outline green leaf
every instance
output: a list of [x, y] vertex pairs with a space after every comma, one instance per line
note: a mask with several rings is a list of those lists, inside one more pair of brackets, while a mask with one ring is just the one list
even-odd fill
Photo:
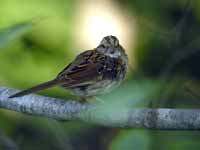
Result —
[[130, 130], [124, 130], [120, 131], [118, 135], [116, 136], [112, 142], [109, 147], [109, 150], [149, 150], [151, 143], [150, 138], [147, 132], [142, 130], [132, 130], [128, 129]]
[[10, 27], [4, 29], [0, 29], [0, 49], [8, 45], [9, 43], [25, 34], [26, 32], [30, 30], [33, 25], [33, 22], [24, 22], [22, 23], [16, 24]]

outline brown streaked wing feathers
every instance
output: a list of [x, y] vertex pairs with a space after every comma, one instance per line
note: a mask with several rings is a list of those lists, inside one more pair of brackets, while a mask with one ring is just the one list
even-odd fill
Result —
[[62, 76], [66, 76], [71, 82], [64, 84], [63, 85], [65, 88], [70, 87], [74, 87], [86, 85], [91, 84], [93, 84], [99, 76], [100, 75], [97, 71], [97, 68], [98, 62], [93, 60], [96, 60], [91, 58], [94, 57], [96, 57], [97, 54], [96, 51], [90, 50], [92, 51], [87, 51], [83, 53], [78, 56], [77, 57], [72, 64], [65, 69], [59, 74], [57, 78], [61, 77]]
[[92, 56], [92, 55], [94, 52], [94, 50], [89, 50], [87, 51], [86, 51], [78, 55], [73, 61], [74, 62], [72, 62], [60, 72], [57, 76], [57, 77], [65, 75], [71, 73], [69, 72], [75, 73], [76, 70], [81, 69], [82, 64], [84, 64], [88, 65], [85, 63], [88, 57]]
[[97, 62], [93, 60], [96, 60], [91, 58], [96, 56], [94, 55], [97, 55], [96, 51], [92, 50], [81, 53], [79, 56], [77, 56], [75, 60], [70, 64], [61, 72], [60, 72], [56, 78], [56, 79], [40, 84], [28, 89], [15, 94], [9, 97], [10, 98], [22, 96], [35, 92], [45, 89], [50, 88], [54, 86], [60, 85], [66, 88], [81, 86], [88, 84], [93, 84], [100, 74], [98, 74], [97, 69], [98, 62]]

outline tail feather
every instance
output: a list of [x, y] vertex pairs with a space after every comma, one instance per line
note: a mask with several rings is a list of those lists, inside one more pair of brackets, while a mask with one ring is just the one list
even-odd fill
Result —
[[35, 86], [25, 90], [17, 93], [13, 95], [12, 94], [9, 98], [19, 97], [22, 96], [32, 93], [45, 89], [50, 88], [59, 84], [59, 80], [55, 79], [53, 80], [51, 80], [41, 84]]

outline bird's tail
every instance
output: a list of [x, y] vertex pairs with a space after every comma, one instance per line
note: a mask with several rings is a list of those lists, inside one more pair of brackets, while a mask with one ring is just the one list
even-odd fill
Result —
[[41, 84], [35, 86], [28, 89], [22, 91], [10, 96], [9, 98], [19, 97], [22, 96], [32, 93], [45, 89], [50, 88], [59, 84], [61, 82], [59, 80], [55, 79], [53, 80], [51, 80]]

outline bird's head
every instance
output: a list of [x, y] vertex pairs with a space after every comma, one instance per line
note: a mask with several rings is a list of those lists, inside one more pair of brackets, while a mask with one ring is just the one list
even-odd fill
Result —
[[96, 48], [97, 50], [98, 51], [105, 54], [106, 55], [112, 57], [117, 58], [121, 56], [121, 51], [123, 51], [121, 45], [120, 47], [119, 40], [118, 41], [117, 37], [110, 35], [111, 36], [107, 36], [103, 38], [103, 39], [100, 43], [98, 47]]
[[100, 44], [101, 45], [107, 48], [114, 47], [118, 47], [119, 45], [119, 39], [118, 41], [117, 37], [110, 35], [111, 36], [107, 36], [103, 38]]

